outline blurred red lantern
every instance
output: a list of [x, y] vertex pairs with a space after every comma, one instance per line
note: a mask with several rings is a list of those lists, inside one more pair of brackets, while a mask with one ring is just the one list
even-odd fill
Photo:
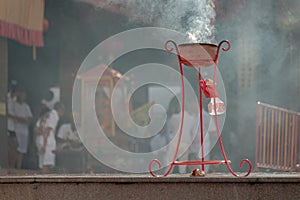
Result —
[[43, 31], [44, 33], [48, 31], [49, 27], [49, 21], [46, 19], [44, 19], [43, 22]]

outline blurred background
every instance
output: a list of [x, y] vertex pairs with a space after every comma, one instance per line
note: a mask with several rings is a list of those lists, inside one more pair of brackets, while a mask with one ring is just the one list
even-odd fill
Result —
[[[239, 169], [238, 163], [241, 159], [248, 158], [255, 164], [256, 139], [256, 108], [259, 101], [298, 112], [300, 111], [300, 16], [299, 12], [300, 4], [298, 0], [267, 0], [263, 1], [229, 0], [164, 0], [142, 1], [132, 0], [126, 1], [114, 0], [36, 0], [24, 5], [19, 1], [0, 0], [0, 8], [0, 150], [0, 165], [4, 173], [25, 173], [29, 171], [38, 172], [38, 160], [33, 129], [39, 114], [41, 104], [51, 107], [55, 101], [62, 101], [66, 108], [65, 116], [61, 117], [57, 130], [63, 124], [72, 122], [68, 115], [72, 110], [72, 90], [77, 71], [85, 58], [94, 47], [107, 38], [120, 32], [134, 28], [153, 26], [168, 28], [181, 32], [194, 41], [217, 44], [224, 39], [231, 41], [231, 50], [225, 53], [221, 53], [219, 70], [223, 79], [227, 97], [226, 106], [226, 119], [222, 133], [225, 149], [234, 169]], [[26, 171], [8, 170], [8, 157], [7, 114], [6, 110], [7, 94], [13, 82], [26, 88], [28, 104], [32, 111], [33, 119], [29, 126], [28, 152], [24, 156], [21, 169]], [[55, 173], [82, 173], [97, 172], [112, 173], [116, 172], [93, 159], [82, 146], [75, 144], [70, 149], [56, 153]], [[114, 61], [105, 75], [114, 82], [119, 73], [123, 74], [137, 65], [153, 62], [166, 64], [178, 70], [177, 58], [164, 52], [150, 49], [131, 53]], [[156, 85], [146, 85], [135, 92], [131, 100], [134, 121], [143, 125], [148, 123], [147, 113], [153, 102], [161, 101], [166, 110], [173, 95], [168, 93]], [[109, 118], [109, 139], [124, 149], [134, 152], [146, 152], [151, 151], [150, 139], [137, 141], [122, 133]], [[97, 105], [106, 105], [105, 98], [113, 85], [103, 81], [104, 87], [98, 91], [100, 103]], [[192, 69], [186, 69], [186, 76], [197, 92], [197, 77]], [[211, 158], [223, 159], [217, 144], [211, 153]], [[211, 171], [226, 171], [225, 166], [212, 166]], [[98, 120], [102, 123], [104, 117], [99, 114]], [[20, 16], [24, 12], [32, 15]], [[205, 98], [204, 105], [210, 102]], [[181, 88], [174, 88], [178, 93]], [[100, 106], [99, 113], [104, 112]], [[33, 12], [27, 12], [30, 7]], [[295, 133], [299, 136], [299, 130]]]

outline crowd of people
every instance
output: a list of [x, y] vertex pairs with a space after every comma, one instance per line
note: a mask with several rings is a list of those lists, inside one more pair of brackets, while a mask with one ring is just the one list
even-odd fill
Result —
[[21, 169], [24, 162], [24, 155], [28, 153], [29, 145], [29, 141], [31, 136], [30, 132], [33, 132], [34, 149], [35, 147], [38, 160], [38, 167], [42, 173], [48, 173], [50, 169], [54, 167], [58, 150], [70, 147], [65, 144], [75, 143], [78, 144], [80, 143], [73, 120], [70, 119], [69, 122], [58, 126], [59, 119], [65, 114], [65, 106], [60, 102], [56, 102], [51, 108], [44, 104], [36, 115], [37, 116], [33, 116], [32, 111], [26, 100], [26, 91], [24, 87], [14, 84], [12, 84], [9, 91], [7, 101], [7, 123], [8, 145], [8, 167], [11, 169]]
[[[35, 153], [38, 160], [36, 164], [42, 173], [48, 173], [56, 164], [59, 153], [66, 149], [77, 152], [83, 152], [84, 149], [76, 130], [73, 117], [74, 113], [70, 113], [68, 122], [63, 124], [59, 125], [59, 120], [65, 113], [65, 108], [62, 102], [56, 102], [52, 107], [46, 106], [44, 103], [41, 110], [33, 116], [30, 106], [26, 102], [26, 92], [24, 88], [20, 86], [12, 85], [9, 92], [7, 101], [8, 109], [7, 131], [8, 135], [8, 164], [9, 168], [21, 169], [24, 155], [28, 153], [28, 148], [30, 132], [33, 132]], [[151, 140], [149, 144], [150, 148], [153, 152], [170, 144], [165, 153], [157, 155], [168, 164], [172, 160], [175, 152], [177, 143], [181, 116], [181, 109], [176, 95], [169, 103], [167, 114], [167, 120], [163, 129], [155, 136]], [[199, 120], [199, 116], [195, 109], [188, 105], [188, 109], [183, 111], [185, 118], [183, 125], [183, 132], [180, 147], [185, 148], [179, 150], [179, 155], [178, 159], [183, 161], [190, 160], [199, 160], [201, 157], [201, 144], [199, 131], [200, 125]], [[203, 110], [203, 125], [205, 137], [205, 147], [204, 151], [208, 153], [211, 149], [210, 142], [210, 137], [216, 131], [213, 121], [206, 111]], [[190, 170], [184, 164], [177, 169], [179, 173], [185, 173]], [[62, 161], [66, 160], [68, 158], [63, 158]], [[210, 159], [206, 154], [206, 159]], [[209, 170], [206, 166], [205, 171]]]

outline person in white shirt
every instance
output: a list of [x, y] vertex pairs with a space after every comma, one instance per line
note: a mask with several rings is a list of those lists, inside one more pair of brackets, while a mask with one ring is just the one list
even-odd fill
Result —
[[16, 168], [17, 166], [17, 153], [16, 151], [18, 146], [18, 142], [16, 136], [14, 124], [14, 118], [15, 114], [14, 113], [14, 109], [16, 98], [17, 93], [16, 92], [16, 86], [17, 85], [13, 84], [10, 86], [10, 90], [7, 97], [7, 122], [8, 142], [8, 167], [11, 168]]
[[[212, 150], [213, 146], [213, 142], [216, 136], [216, 127], [214, 122], [214, 118], [208, 114], [208, 112], [203, 109], [202, 114], [203, 112], [202, 120], [203, 118], [203, 124], [204, 144], [203, 143], [204, 156], [205, 160], [209, 160], [210, 158], [210, 151]], [[189, 160], [201, 160], [202, 156], [201, 148], [200, 127], [200, 123], [199, 118], [201, 117], [193, 115], [196, 120], [197, 125], [195, 130], [195, 137], [191, 146], [190, 145], [189, 154]], [[208, 172], [209, 169], [209, 165], [205, 165], [205, 172]], [[198, 166], [190, 166], [190, 169], [193, 170], [192, 168], [195, 167], [200, 167]], [[193, 113], [196, 114], [198, 113]]]
[[168, 144], [168, 140], [165, 129], [162, 129], [160, 132], [151, 139], [150, 144], [151, 150], [152, 152], [160, 149], [161, 148], [162, 148]]
[[[188, 161], [189, 157], [189, 147], [193, 139], [193, 137], [195, 126], [195, 119], [186, 111], [184, 111], [184, 120], [183, 124], [182, 135], [179, 148], [179, 153], [184, 151], [184, 152], [181, 157], [178, 158], [183, 161]], [[180, 127], [179, 127], [181, 119], [181, 112], [177, 113], [174, 113], [169, 120], [168, 124], [169, 130], [169, 135], [170, 139], [174, 139], [175, 136], [176, 143], [176, 145], [178, 140], [180, 129]], [[186, 173], [187, 166], [185, 165], [180, 165], [178, 169], [180, 174]], [[176, 149], [175, 145], [170, 147], [173, 147], [169, 150], [171, 154], [174, 154]]]
[[58, 152], [60, 150], [67, 149], [76, 151], [77, 150], [81, 150], [82, 148], [82, 144], [77, 131], [75, 125], [72, 114], [71, 112], [69, 118], [70, 118], [70, 122], [62, 125], [61, 126], [58, 130], [57, 135], [57, 148]]
[[35, 132], [37, 136], [36, 139], [36, 143], [38, 151], [39, 163], [39, 167], [42, 171], [42, 173], [47, 173], [49, 172], [49, 168], [54, 166], [55, 164], [55, 155], [54, 151], [56, 150], [55, 129], [56, 130], [59, 119], [64, 113], [65, 109], [64, 105], [60, 102], [56, 102], [54, 106], [54, 109], [40, 118], [37, 123], [35, 128]]
[[18, 156], [17, 163], [17, 168], [20, 169], [22, 164], [23, 156], [23, 155], [27, 153], [28, 143], [29, 129], [29, 125], [32, 119], [32, 114], [30, 108], [26, 102], [25, 103], [26, 97], [26, 93], [24, 89], [20, 87], [17, 92], [17, 98], [15, 103], [14, 104], [14, 128], [16, 135], [18, 143], [17, 152]]
[[168, 146], [168, 136], [166, 130], [166, 126], [164, 126], [162, 130], [156, 135], [151, 139], [150, 143], [151, 153], [152, 151], [155, 155], [155, 159], [158, 159], [161, 163], [163, 165], [168, 165], [169, 163], [169, 161], [167, 159], [167, 148], [165, 151], [161, 148], [164, 148], [167, 144]]
[[[175, 154], [176, 148], [177, 143], [180, 131], [181, 115], [182, 115], [180, 106], [178, 101], [177, 100], [177, 96], [175, 96], [171, 101], [169, 105], [168, 114], [169, 118], [167, 122], [167, 130], [169, 138], [169, 140], [176, 140], [170, 143], [173, 144], [169, 146], [168, 155], [168, 160], [172, 159], [174, 154]], [[179, 148], [179, 152], [178, 157], [181, 153], [182, 154], [179, 158], [179, 160], [184, 161], [188, 161], [189, 157], [189, 150], [188, 148], [192, 142], [195, 131], [196, 124], [195, 119], [191, 114], [186, 111], [184, 111], [184, 120], [183, 124], [182, 135]], [[185, 165], [181, 165], [178, 167], [179, 173], [186, 173], [187, 166]]]

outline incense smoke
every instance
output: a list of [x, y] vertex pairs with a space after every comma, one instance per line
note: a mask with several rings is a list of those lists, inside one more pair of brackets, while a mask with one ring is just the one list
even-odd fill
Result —
[[[131, 20], [141, 20], [148, 23], [152, 26], [156, 26], [161, 27], [172, 29], [181, 32], [186, 33], [187, 37], [194, 42], [210, 42], [210, 43], [214, 41], [214, 23], [215, 15], [214, 5], [212, 0], [151, 0], [153, 1], [145, 0], [130, 0], [126, 1], [116, 0], [106, 0], [105, 2], [101, 1], [94, 0], [93, 3], [96, 7], [106, 7], [112, 5], [118, 6], [120, 10], [129, 13]], [[79, 0], [86, 2], [92, 2], [89, 0]]]

